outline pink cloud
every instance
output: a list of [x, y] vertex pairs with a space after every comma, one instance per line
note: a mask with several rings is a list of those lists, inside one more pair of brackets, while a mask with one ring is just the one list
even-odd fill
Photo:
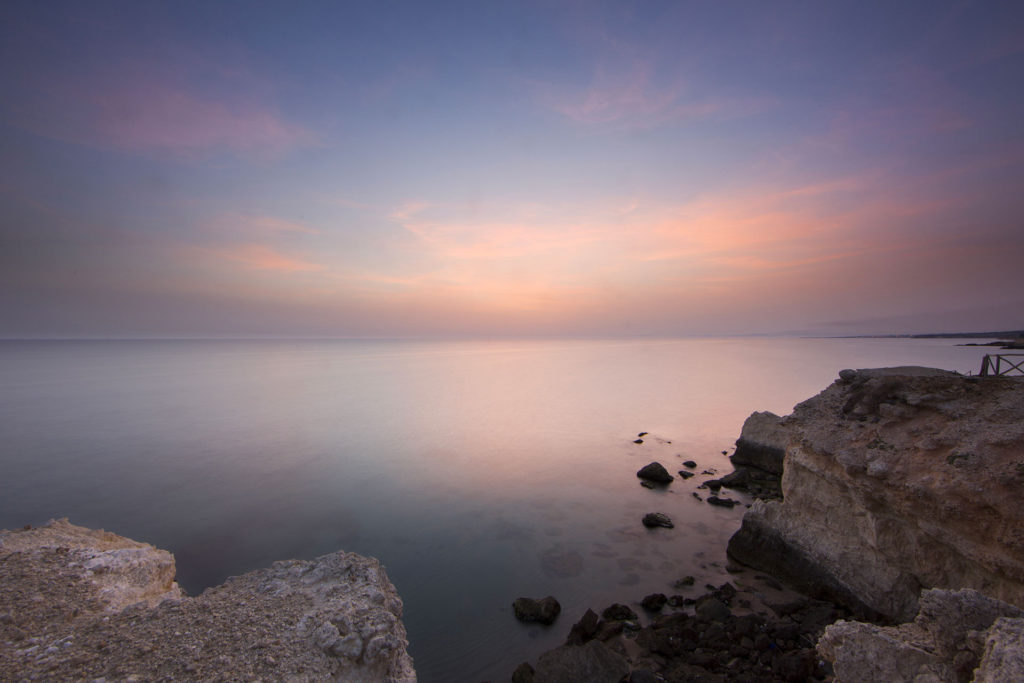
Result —
[[284, 254], [267, 245], [259, 244], [248, 244], [239, 246], [217, 249], [205, 249], [206, 253], [212, 254], [218, 258], [239, 264], [248, 269], [270, 271], [284, 273], [311, 272], [324, 270], [325, 266], [305, 259]]
[[173, 76], [132, 71], [124, 74], [115, 70], [77, 78], [73, 81], [54, 80], [40, 90], [38, 100], [21, 107], [20, 124], [41, 135], [93, 146], [132, 151], [152, 151], [188, 156], [221, 150], [245, 153], [278, 153], [313, 142], [314, 135], [302, 127], [284, 120], [269, 107], [249, 102], [230, 102], [200, 94]]

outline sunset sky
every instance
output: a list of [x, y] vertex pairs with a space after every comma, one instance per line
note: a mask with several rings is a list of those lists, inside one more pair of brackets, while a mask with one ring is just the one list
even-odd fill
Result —
[[0, 337], [319, 336], [348, 337], [688, 335], [782, 333], [838, 335], [1024, 328], [1024, 3], [1016, 2], [289, 2], [8, 2], [0, 35]]

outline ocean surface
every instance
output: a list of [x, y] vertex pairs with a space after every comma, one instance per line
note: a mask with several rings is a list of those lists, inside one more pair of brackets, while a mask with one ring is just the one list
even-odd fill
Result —
[[[687, 458], [720, 475], [731, 470], [727, 458], [746, 416], [758, 409], [784, 414], [828, 385], [842, 368], [924, 365], [977, 373], [986, 348], [956, 346], [955, 340], [734, 338], [727, 339], [485, 341], [0, 341], [0, 528], [15, 528], [63, 516], [80, 525], [104, 528], [173, 551], [180, 583], [190, 594], [281, 558], [310, 558], [339, 549], [380, 557], [403, 599], [411, 650], [421, 681], [507, 681], [516, 665], [560, 643], [588, 606], [599, 610], [614, 601], [635, 603], [650, 592], [672, 593], [675, 578], [696, 575], [698, 586], [726, 581], [724, 547], [746, 508], [716, 509], [690, 495], [708, 474], [653, 491], [640, 487], [635, 470], [656, 459], [674, 473]], [[562, 602], [563, 614], [551, 628], [517, 623], [510, 607], [515, 597], [550, 595]], [[676, 521], [675, 529], [646, 530], [639, 520], [650, 511], [664, 511]]]

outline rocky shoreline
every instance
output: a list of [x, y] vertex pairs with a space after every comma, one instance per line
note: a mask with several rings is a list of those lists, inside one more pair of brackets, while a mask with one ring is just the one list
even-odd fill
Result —
[[627, 682], [668, 681], [1000, 681], [1024, 679], [1024, 510], [1017, 502], [1024, 479], [1024, 380], [969, 377], [930, 368], [905, 367], [841, 372], [838, 380], [785, 417], [755, 412], [744, 424], [728, 476], [704, 482], [706, 488], [743, 490], [756, 498], [727, 549], [735, 572], [763, 572], [761, 580], [777, 579], [799, 594], [787, 600], [771, 600], [754, 584], [710, 586], [699, 598], [646, 596], [646, 624], [629, 608], [617, 604], [598, 613], [590, 609], [571, 628], [565, 644], [518, 668], [512, 679], [518, 683], [589, 681]]

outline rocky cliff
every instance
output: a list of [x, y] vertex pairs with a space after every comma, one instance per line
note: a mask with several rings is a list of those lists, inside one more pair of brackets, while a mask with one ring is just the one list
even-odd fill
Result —
[[0, 680], [275, 680], [416, 681], [401, 615], [403, 605], [378, 560], [339, 551], [310, 561], [289, 560], [231, 579], [197, 597], [184, 597], [174, 582], [174, 559], [168, 552], [106, 532], [86, 529], [58, 519], [39, 529], [0, 532]]
[[1024, 509], [1019, 500], [1024, 485], [1024, 380], [969, 377], [927, 368], [893, 368], [841, 372], [840, 379], [816, 396], [796, 406], [794, 413], [781, 421], [785, 444], [782, 501], [757, 501], [744, 517], [742, 528], [731, 539], [728, 550], [731, 558], [774, 574], [806, 592], [846, 604], [862, 616], [903, 622], [915, 618], [921, 588], [971, 588], [1018, 606], [1024, 606]]

